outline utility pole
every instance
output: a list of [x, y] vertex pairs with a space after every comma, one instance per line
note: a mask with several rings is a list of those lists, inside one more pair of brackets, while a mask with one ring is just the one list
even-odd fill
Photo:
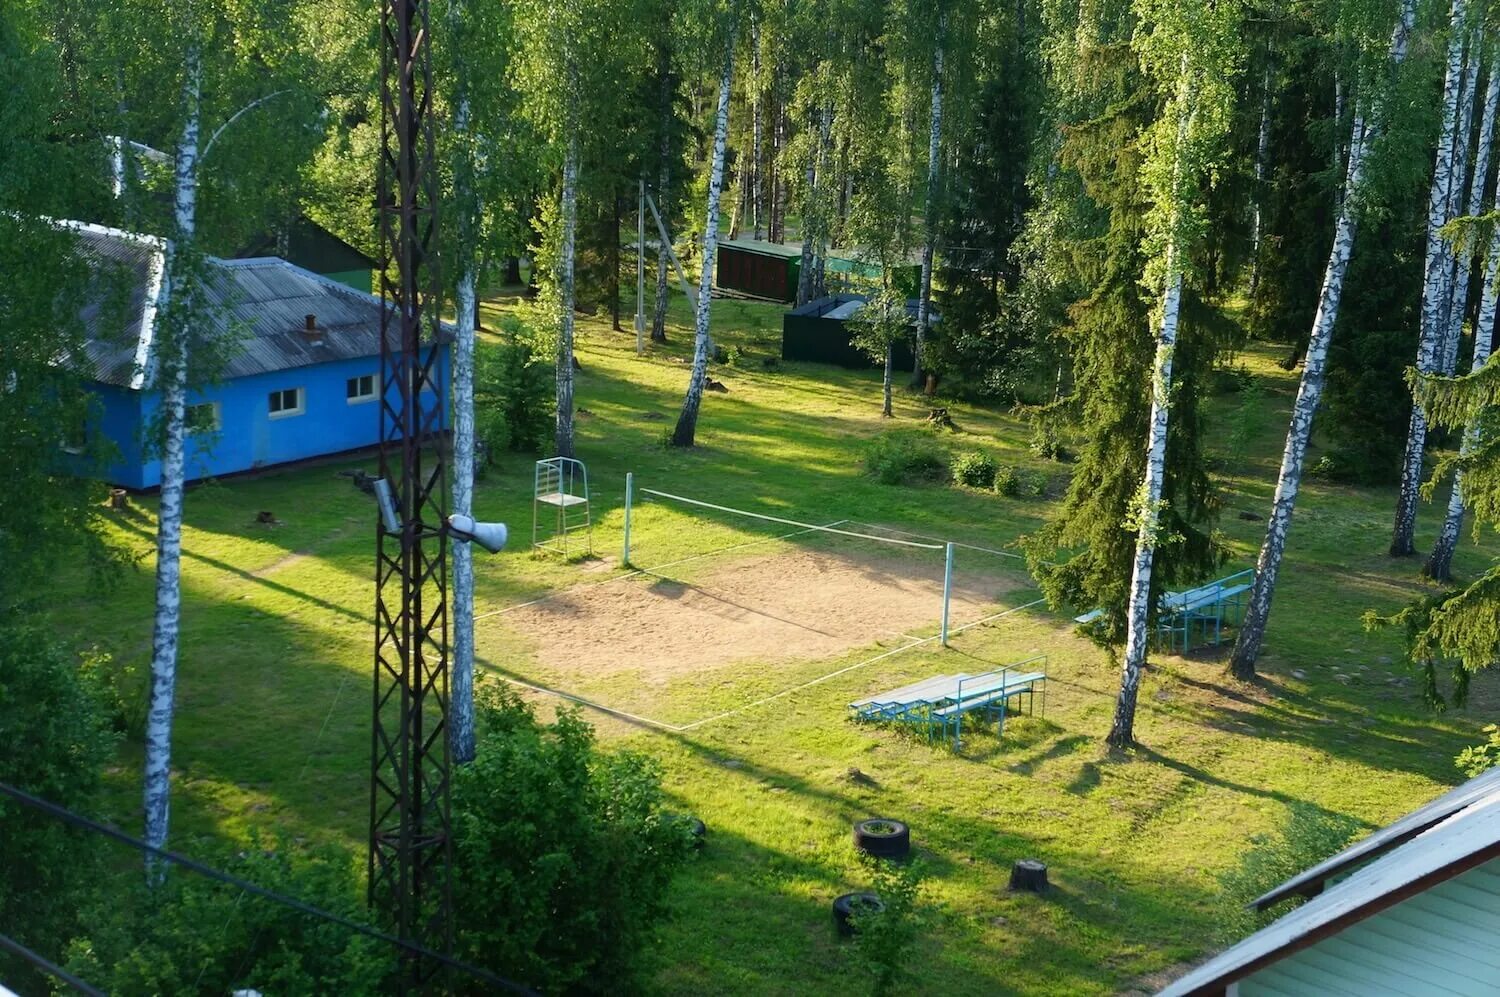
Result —
[[[399, 937], [441, 953], [451, 952], [449, 692], [448, 683], [446, 486], [441, 443], [447, 386], [441, 382], [439, 337], [440, 287], [436, 264], [436, 175], [434, 156], [428, 0], [382, 0], [382, 154], [378, 182], [382, 265], [381, 376], [377, 547], [368, 898]], [[400, 975], [400, 990], [409, 993], [442, 989], [440, 963], [407, 954]]]
[[645, 211], [645, 184], [643, 178], [638, 181], [638, 213], [637, 252], [637, 288], [635, 326], [637, 338], [637, 355], [644, 354], [645, 313], [644, 297], [645, 293]]

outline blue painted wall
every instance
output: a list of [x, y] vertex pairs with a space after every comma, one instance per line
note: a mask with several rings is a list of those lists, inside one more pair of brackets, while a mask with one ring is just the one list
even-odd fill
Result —
[[[379, 391], [379, 357], [367, 357], [239, 378], [189, 395], [189, 405], [218, 404], [219, 432], [190, 437], [186, 457], [186, 476], [190, 480], [231, 474], [375, 445], [379, 440], [378, 400], [347, 401], [347, 380], [363, 375], [373, 375]], [[119, 459], [110, 465], [105, 476], [113, 484], [135, 489], [156, 488], [160, 482], [160, 459], [141, 445], [161, 402], [156, 391], [140, 392], [100, 384], [93, 387], [101, 402], [102, 430], [119, 452]], [[294, 388], [302, 389], [302, 410], [299, 414], [272, 416], [268, 407], [271, 392]], [[449, 385], [449, 351], [445, 347], [439, 359], [436, 379], [445, 396]], [[444, 411], [444, 426], [452, 425], [448, 411]]]

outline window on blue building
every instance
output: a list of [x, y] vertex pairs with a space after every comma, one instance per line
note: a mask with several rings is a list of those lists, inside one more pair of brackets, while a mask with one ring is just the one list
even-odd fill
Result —
[[291, 388], [274, 391], [269, 394], [269, 413], [272, 418], [293, 416], [302, 414], [304, 409], [302, 388]]
[[375, 396], [375, 375], [367, 374], [348, 379], [346, 383], [346, 399], [349, 404], [373, 400]]

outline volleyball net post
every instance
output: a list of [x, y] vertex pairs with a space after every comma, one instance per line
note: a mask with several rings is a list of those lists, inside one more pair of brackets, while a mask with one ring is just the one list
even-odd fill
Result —
[[622, 564], [627, 567], [631, 565], [630, 554], [632, 504], [633, 498], [633, 472], [627, 472], [625, 486], [624, 517]]
[[949, 647], [949, 626], [955, 546], [953, 542], [946, 542], [945, 547], [945, 560], [941, 622], [941, 643], [943, 647]]

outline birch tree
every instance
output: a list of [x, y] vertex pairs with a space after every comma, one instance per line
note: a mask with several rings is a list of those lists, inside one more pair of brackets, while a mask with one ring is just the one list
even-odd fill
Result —
[[[1476, 373], [1486, 365], [1491, 351], [1495, 325], [1497, 282], [1500, 278], [1500, 229], [1496, 229], [1488, 248], [1479, 310], [1474, 329], [1474, 347], [1469, 373]], [[1465, 213], [1471, 217], [1479, 215], [1488, 171], [1488, 160], [1500, 95], [1500, 54], [1492, 56], [1473, 174]], [[1424, 568], [1424, 575], [1440, 581], [1451, 581], [1451, 566], [1464, 515], [1463, 470], [1456, 468], [1442, 528]], [[1465, 428], [1459, 464], [1472, 454], [1479, 441], [1479, 425], [1472, 423]], [[1459, 254], [1460, 265], [1455, 281], [1456, 295], [1467, 289], [1470, 253]], [[1449, 336], [1455, 353], [1464, 309], [1457, 306], [1450, 320]], [[1445, 373], [1451, 374], [1450, 364], [1445, 360]]]
[[723, 56], [712, 150], [710, 159], [706, 218], [704, 227], [700, 278], [696, 304], [694, 355], [689, 383], [682, 408], [671, 438], [672, 446], [693, 447], [711, 347], [710, 322], [714, 268], [717, 244], [735, 50], [736, 18], [738, 7], [737, 1], [722, 16]]
[[1154, 620], [1151, 578], [1156, 547], [1163, 542], [1161, 507], [1173, 389], [1172, 377], [1188, 258], [1203, 233], [1203, 192], [1213, 162], [1222, 154], [1234, 107], [1233, 81], [1239, 69], [1238, 32], [1242, 27], [1238, 4], [1141, 0], [1135, 8], [1148, 29], [1136, 35], [1143, 68], [1173, 89], [1154, 128], [1143, 172], [1154, 206], [1149, 218], [1152, 259], [1147, 269], [1147, 282], [1158, 294], [1145, 474], [1132, 513], [1136, 536], [1120, 688], [1108, 743], [1124, 747], [1133, 743], [1136, 702]]
[[[450, 83], [451, 125], [443, 137], [449, 173], [450, 210], [444, 213], [446, 252], [455, 298], [455, 340], [452, 361], [453, 467], [452, 512], [472, 516], [476, 468], [475, 359], [478, 279], [486, 257], [519, 253], [522, 235], [507, 220], [514, 216], [513, 204], [523, 198], [530, 172], [520, 164], [524, 156], [535, 151], [517, 126], [515, 93], [509, 87], [508, 41], [512, 29], [502, 5], [449, 0], [445, 18], [450, 42], [438, 50], [448, 62], [443, 75]], [[454, 759], [461, 764], [474, 759], [474, 577], [472, 544], [460, 543], [449, 547], [453, 573], [453, 636], [450, 695], [450, 734]]]
[[[1453, 263], [1452, 249], [1443, 241], [1440, 231], [1450, 218], [1451, 191], [1454, 184], [1456, 146], [1468, 137], [1458, 138], [1459, 105], [1464, 71], [1464, 43], [1466, 35], [1466, 0], [1452, 0], [1443, 97], [1443, 117], [1428, 205], [1427, 229], [1421, 325], [1416, 366], [1423, 374], [1437, 372], [1447, 323]], [[1414, 540], [1417, 502], [1421, 480], [1427, 428], [1426, 417], [1419, 406], [1412, 405], [1390, 552], [1393, 557], [1415, 554]]]
[[926, 183], [924, 197], [920, 283], [915, 330], [914, 364], [911, 386], [919, 391], [923, 384], [923, 353], [931, 316], [932, 283], [935, 247], [940, 174], [943, 101], [944, 48], [946, 43], [947, 11], [940, 7], [933, 41], [931, 92]]
[[1267, 530], [1257, 561], [1256, 573], [1230, 663], [1231, 673], [1242, 679], [1253, 679], [1269, 616], [1272, 596], [1285, 548], [1316, 412], [1325, 384], [1328, 352], [1343, 295], [1344, 281], [1355, 243], [1371, 151], [1382, 130], [1386, 111], [1381, 96], [1387, 79], [1405, 59], [1415, 19], [1415, 0], [1403, 0], [1380, 72], [1370, 74], [1368, 90], [1356, 102], [1347, 158], [1347, 171], [1332, 244], [1324, 274], [1298, 392], [1291, 417]]

